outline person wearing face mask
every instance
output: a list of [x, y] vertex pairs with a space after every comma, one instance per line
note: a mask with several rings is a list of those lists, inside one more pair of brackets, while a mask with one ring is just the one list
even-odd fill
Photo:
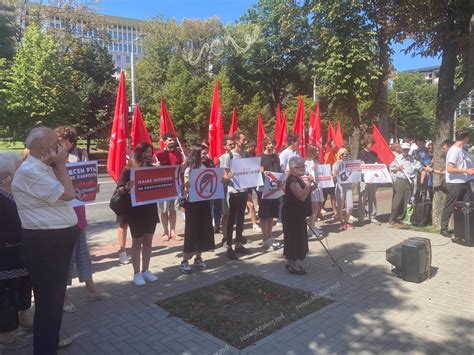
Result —
[[[171, 201], [159, 202], [158, 206], [162, 225], [163, 225], [163, 235], [162, 237], [163, 241], [169, 241], [171, 238], [177, 240], [181, 240], [183, 239], [176, 234], [176, 209], [178, 208], [176, 200], [169, 200]], [[165, 147], [156, 153], [156, 157], [159, 162], [160, 166], [168, 166], [183, 165], [183, 156], [177, 149], [176, 139], [172, 132], [165, 132], [162, 137]]]
[[71, 255], [80, 233], [77, 216], [73, 209], [67, 203], [75, 198], [75, 191], [65, 165], [68, 153], [66, 149], [58, 143], [58, 137], [54, 131], [46, 127], [38, 127], [31, 130], [26, 140], [26, 146], [29, 150], [29, 155], [16, 172], [12, 184], [12, 191], [17, 207], [22, 226], [21, 249], [22, 255], [31, 280], [35, 298], [35, 310], [33, 330], [33, 342], [34, 354], [56, 354], [57, 347], [66, 343], [58, 341], [62, 318], [64, 298]]
[[[150, 262], [153, 236], [156, 228], [156, 224], [159, 223], [158, 211], [156, 203], [146, 204], [147, 205], [136, 206], [131, 208], [127, 218], [132, 236], [132, 251], [131, 255], [134, 274], [133, 280], [136, 286], [141, 286], [145, 285], [145, 280], [151, 282], [157, 281], [157, 276], [150, 272], [149, 267]], [[131, 169], [148, 166], [152, 166], [153, 158], [153, 146], [145, 142], [139, 142], [135, 149], [134, 160], [129, 163], [122, 173], [117, 185], [119, 195], [130, 194], [132, 187], [130, 183]], [[140, 253], [141, 255], [141, 264], [142, 268], [140, 273]]]
[[467, 150], [463, 149], [469, 143], [469, 133], [465, 131], [456, 132], [456, 141], [447, 152], [446, 161], [446, 185], [447, 195], [445, 205], [441, 217], [441, 226], [440, 235], [451, 239], [452, 235], [448, 231], [449, 220], [454, 210], [454, 206], [457, 201], [461, 201], [468, 202], [473, 201], [474, 168], [474, 164]]
[[[104, 300], [111, 297], [109, 293], [99, 291], [94, 282], [92, 272], [92, 265], [91, 258], [87, 242], [87, 235], [86, 231], [87, 223], [85, 206], [76, 206], [74, 210], [78, 218], [78, 225], [80, 229], [80, 236], [78, 241], [74, 248], [74, 250], [69, 268], [68, 281], [68, 285], [72, 285], [72, 277], [75, 266], [80, 281], [85, 283], [90, 300]], [[68, 152], [68, 162], [72, 163], [88, 161], [88, 156], [86, 151], [78, 148], [76, 144], [77, 136], [76, 130], [71, 127], [58, 127], [55, 131], [58, 136], [58, 140], [65, 147]], [[75, 312], [76, 308], [69, 298], [68, 292], [66, 290], [63, 310], [70, 313]]]

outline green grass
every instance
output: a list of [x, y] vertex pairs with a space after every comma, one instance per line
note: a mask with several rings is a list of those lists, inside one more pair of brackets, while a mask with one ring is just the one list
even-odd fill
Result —
[[24, 143], [22, 142], [11, 141], [5, 140], [0, 140], [0, 152], [8, 152], [8, 151], [21, 153], [23, 151], [24, 147]]
[[432, 225], [424, 226], [403, 225], [397, 226], [395, 226], [399, 229], [410, 230], [421, 232], [435, 234], [439, 234], [440, 230], [438, 226], [438, 228]]
[[238, 348], [243, 348], [287, 325], [334, 302], [334, 300], [320, 296], [298, 289], [287, 287], [250, 274], [243, 274], [229, 279], [157, 302], [158, 305], [168, 311], [172, 315], [180, 318]]

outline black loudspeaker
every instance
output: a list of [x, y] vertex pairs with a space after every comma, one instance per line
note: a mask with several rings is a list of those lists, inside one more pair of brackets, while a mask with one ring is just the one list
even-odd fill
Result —
[[399, 277], [407, 281], [419, 283], [430, 277], [431, 267], [431, 261], [432, 257], [430, 240], [426, 238], [414, 237], [415, 238], [410, 238], [386, 250], [386, 260], [395, 267], [392, 272]]
[[470, 247], [474, 246], [474, 202], [465, 202], [459, 201], [455, 203], [454, 214], [454, 235], [455, 237], [454, 242]]

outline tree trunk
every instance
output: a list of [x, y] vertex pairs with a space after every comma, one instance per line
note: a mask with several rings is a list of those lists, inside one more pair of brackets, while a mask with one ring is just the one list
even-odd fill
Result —
[[87, 155], [90, 155], [90, 151], [91, 139], [89, 135], [86, 139], [86, 143]]
[[353, 127], [353, 132], [351, 138], [350, 148], [351, 154], [351, 159], [357, 159], [360, 143], [361, 138], [360, 123], [360, 118], [357, 105], [357, 99], [353, 98], [351, 101], [349, 109], [349, 114], [351, 118]]

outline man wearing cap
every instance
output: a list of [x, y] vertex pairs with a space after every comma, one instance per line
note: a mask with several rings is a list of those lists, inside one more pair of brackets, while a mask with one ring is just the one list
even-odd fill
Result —
[[389, 220], [390, 225], [394, 225], [396, 222], [398, 217], [404, 215], [407, 206], [413, 193], [413, 189], [412, 185], [417, 173], [423, 168], [420, 162], [414, 160], [412, 156], [409, 155], [410, 147], [410, 143], [403, 143], [401, 146], [402, 154], [398, 155], [389, 167], [390, 172], [394, 178], [392, 203], [391, 212]]

